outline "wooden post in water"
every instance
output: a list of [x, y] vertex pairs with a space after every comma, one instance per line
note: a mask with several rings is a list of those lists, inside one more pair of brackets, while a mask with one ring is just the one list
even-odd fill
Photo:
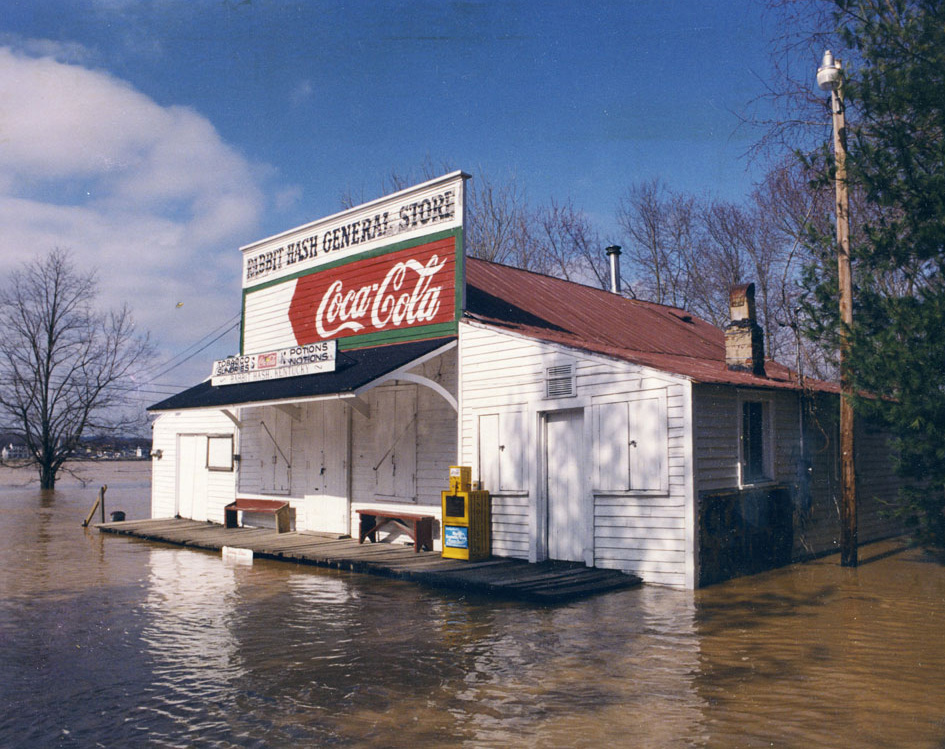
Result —
[[101, 522], [105, 523], [104, 497], [107, 489], [107, 485], [103, 485], [100, 489], [99, 493], [88, 515], [82, 525], [84, 527], [88, 526], [97, 509], [100, 509]]

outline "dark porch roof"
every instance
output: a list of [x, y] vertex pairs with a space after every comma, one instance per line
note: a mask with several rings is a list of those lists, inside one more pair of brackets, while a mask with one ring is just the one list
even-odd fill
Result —
[[264, 402], [287, 402], [337, 394], [351, 394], [374, 381], [399, 369], [455, 340], [453, 336], [345, 351], [339, 350], [337, 356], [337, 368], [334, 372], [214, 387], [209, 379], [199, 384], [149, 407], [148, 411], [167, 411], [200, 408], [218, 408]]

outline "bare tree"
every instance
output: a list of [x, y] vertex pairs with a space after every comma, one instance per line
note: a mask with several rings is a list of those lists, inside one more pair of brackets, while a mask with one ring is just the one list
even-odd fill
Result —
[[[547, 205], [535, 205], [528, 198], [525, 190], [513, 173], [501, 179], [480, 172], [467, 183], [465, 242], [466, 251], [469, 256], [571, 280], [597, 283], [606, 288], [609, 283], [602, 242], [587, 216], [573, 204], [573, 200], [559, 201], [554, 199]], [[381, 183], [382, 193], [390, 193], [453, 171], [455, 167], [446, 162], [436, 164], [428, 158], [417, 168], [405, 173], [391, 171]], [[341, 195], [342, 207], [349, 208], [361, 201], [350, 189]]]
[[806, 290], [804, 286], [805, 269], [819, 276], [832, 272], [835, 262], [832, 256], [825, 256], [818, 240], [832, 232], [833, 189], [828, 186], [816, 184], [814, 175], [801, 160], [791, 157], [775, 165], [755, 188], [751, 198], [751, 209], [759, 218], [760, 226], [767, 242], [778, 248], [777, 259], [769, 274], [766, 313], [769, 323], [766, 330], [771, 339], [770, 348], [774, 355], [816, 377], [828, 379], [837, 374], [822, 343], [802, 336], [802, 329], [806, 327]]
[[609, 288], [609, 271], [600, 236], [586, 215], [575, 207], [572, 200], [562, 202], [552, 199], [551, 204], [539, 206], [534, 212], [532, 235], [538, 250], [540, 261], [536, 270], [568, 280], [582, 282], [593, 281], [602, 288]]
[[843, 51], [844, 65], [855, 62], [853, 51], [845, 48], [836, 31], [836, 4], [830, 0], [766, 0], [769, 26], [772, 30], [771, 52], [768, 61], [771, 71], [766, 79], [763, 93], [748, 103], [741, 115], [742, 126], [754, 129], [759, 137], [749, 152], [755, 158], [776, 161], [799, 152], [808, 153], [821, 147], [829, 137], [830, 128], [829, 97], [824, 97], [817, 89], [814, 74], [825, 50]]
[[102, 315], [91, 308], [98, 288], [94, 273], [80, 273], [74, 267], [67, 252], [57, 249], [13, 272], [0, 293], [0, 420], [24, 440], [44, 490], [54, 488], [58, 473], [87, 431], [121, 428], [123, 422], [119, 414], [128, 392], [126, 383], [136, 365], [143, 364], [154, 354], [147, 336], [137, 337], [128, 307]]
[[701, 243], [695, 197], [672, 191], [659, 179], [629, 186], [618, 202], [617, 221], [629, 239], [625, 241], [629, 269], [632, 279], [629, 283], [631, 296], [677, 307], [692, 308], [694, 299], [693, 281]]
[[720, 327], [728, 323], [728, 290], [735, 284], [753, 282], [758, 290], [758, 312], [769, 356], [794, 365], [800, 356], [808, 363], [804, 370], [824, 377], [830, 374], [829, 362], [820, 346], [809, 340], [801, 342], [797, 334], [799, 318], [803, 313], [803, 271], [825, 261], [819, 241], [829, 228], [831, 196], [798, 159], [774, 167], [746, 202], [731, 202], [675, 192], [657, 180], [634, 185], [626, 191], [618, 207], [617, 222], [625, 231], [634, 294], [642, 299], [683, 307]]
[[533, 219], [531, 210], [524, 190], [514, 177], [501, 181], [481, 175], [473, 179], [467, 197], [468, 223], [467, 240], [470, 255], [487, 260], [534, 270], [537, 264], [536, 250], [531, 232]]

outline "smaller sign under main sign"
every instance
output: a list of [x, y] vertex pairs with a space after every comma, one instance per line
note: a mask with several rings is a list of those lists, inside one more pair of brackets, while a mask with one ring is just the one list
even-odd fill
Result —
[[328, 340], [296, 346], [275, 351], [239, 356], [234, 356], [214, 362], [211, 380], [213, 386], [227, 385], [330, 372], [335, 370], [336, 364], [337, 342], [333, 340]]

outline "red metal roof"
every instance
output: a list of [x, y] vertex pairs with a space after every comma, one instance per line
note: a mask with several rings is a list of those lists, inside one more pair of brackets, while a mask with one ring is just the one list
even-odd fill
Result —
[[[766, 360], [764, 377], [728, 369], [725, 363], [724, 331], [682, 309], [622, 297], [604, 290], [474, 258], [467, 258], [467, 317], [504, 330], [685, 376], [699, 382], [770, 388], [798, 388], [795, 372], [772, 360]], [[820, 390], [838, 391], [837, 385], [805, 379], [805, 386]]]

